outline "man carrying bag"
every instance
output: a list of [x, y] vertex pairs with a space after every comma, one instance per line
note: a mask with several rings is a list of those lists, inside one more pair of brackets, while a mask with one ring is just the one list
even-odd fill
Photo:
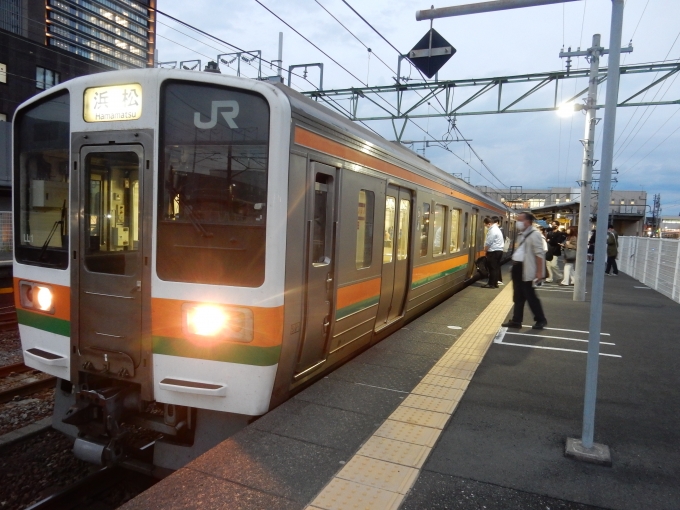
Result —
[[547, 324], [547, 320], [544, 314], [541, 303], [535, 291], [534, 284], [539, 283], [544, 279], [545, 257], [545, 251], [543, 245], [543, 239], [540, 233], [533, 225], [535, 218], [531, 213], [524, 212], [517, 215], [517, 227], [520, 232], [518, 239], [519, 243], [512, 256], [512, 263], [513, 299], [514, 305], [512, 319], [501, 326], [511, 328], [522, 328], [524, 305], [528, 303], [536, 321], [532, 328], [539, 330], [544, 328]]

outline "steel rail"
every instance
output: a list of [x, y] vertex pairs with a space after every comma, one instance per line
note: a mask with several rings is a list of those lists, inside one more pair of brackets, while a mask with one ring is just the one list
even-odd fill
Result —
[[30, 395], [42, 390], [52, 388], [56, 385], [56, 378], [51, 376], [50, 377], [9, 388], [0, 391], [0, 404], [2, 404], [10, 401], [17, 396], [25, 396]]
[[9, 374], [14, 373], [18, 374], [20, 373], [24, 373], [33, 369], [27, 366], [24, 363], [20, 362], [10, 365], [0, 366], [0, 379], [8, 376]]

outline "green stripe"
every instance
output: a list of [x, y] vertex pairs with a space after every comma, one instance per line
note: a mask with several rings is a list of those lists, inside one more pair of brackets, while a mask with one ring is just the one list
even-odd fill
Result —
[[61, 319], [48, 315], [41, 314], [28, 311], [26, 310], [18, 309], [16, 310], [18, 323], [24, 325], [32, 327], [60, 335], [70, 337], [70, 321]]
[[466, 268], [468, 264], [467, 263], [460, 265], [442, 272], [434, 274], [418, 281], [412, 283], [412, 289], [415, 289], [438, 279], [452, 274]]
[[153, 336], [153, 353], [182, 357], [261, 366], [270, 366], [278, 363], [282, 346], [264, 347], [233, 343], [221, 343], [216, 345], [202, 346], [188, 340], [167, 337]]
[[336, 313], [336, 320], [341, 319], [349, 315], [377, 304], [379, 300], [379, 296], [375, 296], [370, 298], [369, 298], [350, 305], [337, 310]]

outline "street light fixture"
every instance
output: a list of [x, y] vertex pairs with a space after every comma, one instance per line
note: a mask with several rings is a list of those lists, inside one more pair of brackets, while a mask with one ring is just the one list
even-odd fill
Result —
[[575, 112], [580, 111], [584, 109], [584, 105], [574, 102], [565, 102], [558, 107], [557, 112], [558, 116], [564, 118], [568, 118], [572, 116]]

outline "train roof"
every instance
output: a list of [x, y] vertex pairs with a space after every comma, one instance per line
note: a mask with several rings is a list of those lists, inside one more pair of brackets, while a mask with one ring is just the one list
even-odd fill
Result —
[[389, 141], [373, 132], [356, 122], [350, 120], [327, 107], [282, 84], [273, 84], [287, 95], [293, 108], [302, 111], [306, 114], [349, 134], [367, 141], [379, 148], [416, 168], [428, 177], [433, 177], [451, 187], [504, 210], [509, 210], [505, 204], [490, 197], [478, 189], [459, 178], [455, 177], [441, 169], [402, 145], [401, 143]]

